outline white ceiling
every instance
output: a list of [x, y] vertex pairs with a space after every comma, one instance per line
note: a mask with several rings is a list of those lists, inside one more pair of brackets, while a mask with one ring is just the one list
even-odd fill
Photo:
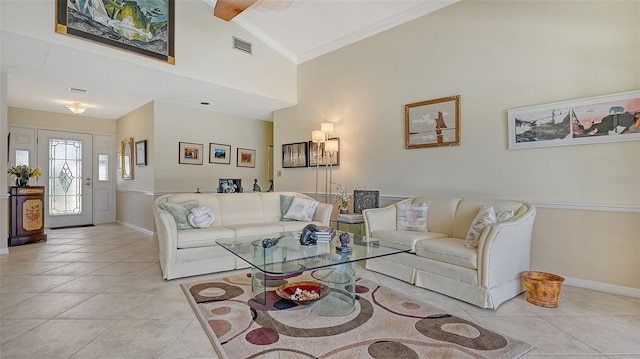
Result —
[[[2, 71], [8, 74], [7, 102], [9, 106], [53, 112], [68, 113], [64, 106], [72, 99], [89, 105], [89, 109], [83, 115], [114, 120], [153, 100], [163, 100], [194, 107], [200, 93], [209, 93], [219, 100], [206, 109], [241, 116], [269, 120], [273, 111], [294, 104], [227, 88], [195, 79], [166, 73], [141, 66], [2, 31], [1, 58]], [[294, 63], [299, 64], [451, 4], [458, 0], [390, 0], [261, 0], [232, 20], [273, 48]], [[69, 87], [92, 89], [88, 94], [69, 94]], [[117, 72], [95, 72], [91, 68], [119, 68]], [[130, 86], [131, 78], [136, 78], [136, 86]], [[212, 4], [214, 0], [203, 0]]]

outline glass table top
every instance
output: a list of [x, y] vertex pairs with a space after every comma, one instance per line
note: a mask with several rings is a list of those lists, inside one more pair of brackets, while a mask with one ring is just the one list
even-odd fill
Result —
[[[303, 271], [328, 267], [410, 251], [409, 246], [349, 233], [351, 238], [349, 245], [353, 250], [349, 253], [342, 253], [335, 247], [340, 247], [339, 235], [346, 232], [336, 231], [335, 237], [329, 242], [318, 241], [317, 245], [300, 245], [298, 232], [285, 232], [266, 235], [258, 235], [217, 240], [218, 244], [261, 271], [267, 274], [282, 275], [297, 273]], [[279, 238], [277, 244], [268, 248], [263, 248], [263, 240], [268, 238], [273, 239]]]

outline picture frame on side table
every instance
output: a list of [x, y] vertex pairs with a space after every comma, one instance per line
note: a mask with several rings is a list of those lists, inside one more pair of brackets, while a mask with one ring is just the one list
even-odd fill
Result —
[[[113, 9], [106, 11], [102, 1], [97, 3], [103, 6], [98, 7], [86, 1], [55, 0], [55, 13], [56, 22], [55, 31], [64, 34], [127, 51], [166, 62], [170, 64], [175, 64], [175, 39], [175, 0], [140, 0], [129, 2], [136, 5], [113, 2]], [[135, 17], [133, 24], [128, 24], [122, 19], [117, 18], [117, 15], [126, 12]], [[78, 8], [76, 4], [83, 4], [82, 12]]]
[[379, 208], [379, 191], [375, 190], [353, 190], [354, 202], [354, 213], [362, 213], [363, 209], [375, 208]]
[[640, 140], [640, 91], [630, 92], [580, 99], [508, 110], [508, 125], [509, 149], [558, 146]]
[[209, 143], [209, 163], [226, 164], [230, 164], [231, 158], [231, 146], [229, 145], [213, 143]]
[[308, 167], [308, 146], [307, 142], [298, 142], [296, 143], [282, 144], [282, 168], [293, 168]]
[[135, 159], [137, 167], [138, 166], [146, 166], [147, 164], [147, 140], [143, 140], [135, 142], [135, 148], [136, 154]]
[[460, 146], [460, 95], [447, 97], [414, 103], [405, 105], [405, 148], [409, 149], [450, 146]]
[[255, 168], [255, 162], [256, 150], [252, 149], [237, 148], [237, 167], [244, 167]]
[[179, 142], [179, 164], [203, 165], [203, 146], [202, 144], [183, 142]]

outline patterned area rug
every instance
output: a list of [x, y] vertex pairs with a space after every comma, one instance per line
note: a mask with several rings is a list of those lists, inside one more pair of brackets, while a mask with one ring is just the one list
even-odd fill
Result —
[[364, 279], [356, 280], [356, 310], [347, 316], [327, 317], [318, 315], [318, 303], [307, 305], [296, 305], [275, 295], [276, 287], [287, 282], [314, 280], [312, 272], [299, 276], [269, 281], [268, 305], [263, 305], [251, 300], [251, 275], [241, 275], [209, 282], [182, 285], [183, 289], [219, 356], [225, 358], [370, 358], [378, 359], [405, 358], [518, 358], [533, 349], [531, 345], [486, 329], [476, 324], [448, 314], [437, 308], [424, 302]]

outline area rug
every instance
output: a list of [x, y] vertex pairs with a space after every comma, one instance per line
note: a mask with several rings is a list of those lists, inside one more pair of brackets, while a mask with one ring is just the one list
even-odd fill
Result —
[[448, 314], [424, 301], [384, 287], [365, 279], [357, 279], [356, 284], [356, 309], [352, 314], [336, 317], [318, 316], [318, 303], [307, 305], [297, 305], [276, 295], [275, 290], [282, 283], [315, 280], [314, 271], [295, 277], [268, 279], [267, 305], [262, 305], [251, 299], [251, 277], [247, 274], [200, 283], [181, 285], [199, 320], [202, 324], [219, 356], [225, 358], [370, 358], [378, 359], [427, 358], [519, 358], [534, 348], [526, 343], [489, 330], [469, 321]]

